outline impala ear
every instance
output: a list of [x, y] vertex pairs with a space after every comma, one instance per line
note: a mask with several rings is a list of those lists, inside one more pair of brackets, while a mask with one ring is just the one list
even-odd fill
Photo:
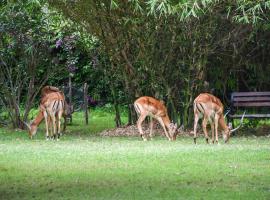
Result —
[[160, 100], [160, 103], [163, 105], [165, 105], [165, 102], [162, 100]]
[[169, 123], [170, 128], [175, 129], [177, 128], [177, 123], [174, 123], [172, 120], [170, 124]]
[[230, 131], [233, 127], [232, 128], [232, 123], [230, 123], [232, 122], [228, 123], [228, 127]]

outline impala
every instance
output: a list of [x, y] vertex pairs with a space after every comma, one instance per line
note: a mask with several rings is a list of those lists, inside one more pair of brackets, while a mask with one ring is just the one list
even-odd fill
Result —
[[64, 95], [58, 88], [50, 86], [47, 86], [43, 88], [41, 92], [41, 96], [42, 96], [39, 108], [39, 112], [36, 118], [29, 124], [25, 123], [29, 131], [29, 137], [32, 138], [36, 133], [39, 125], [45, 118], [46, 130], [46, 138], [48, 139], [52, 138], [52, 133], [50, 137], [50, 127], [54, 137], [59, 139], [60, 135], [60, 130], [61, 122], [60, 120], [63, 114], [64, 118], [66, 118], [66, 117], [69, 113], [68, 105], [66, 104]]
[[232, 129], [232, 124], [227, 125], [225, 121], [225, 116], [223, 114], [224, 107], [219, 98], [207, 93], [201, 93], [194, 101], [194, 142], [196, 145], [196, 141], [197, 135], [196, 135], [198, 120], [201, 118], [203, 118], [202, 122], [202, 126], [206, 141], [208, 144], [208, 138], [209, 140], [207, 129], [207, 123], [209, 122], [211, 127], [212, 137], [212, 142], [213, 144], [216, 140], [216, 143], [218, 143], [218, 126], [222, 130], [223, 138], [225, 142], [225, 143], [229, 140], [230, 134], [238, 129], [239, 129], [243, 122], [243, 120], [245, 113], [242, 116], [241, 121], [239, 126], [234, 129]]
[[[153, 137], [152, 132], [153, 126], [153, 122], [152, 118], [155, 118], [161, 125], [164, 130], [165, 134], [169, 141], [170, 140], [175, 140], [176, 138], [176, 134], [177, 124], [170, 123], [170, 121], [169, 117], [167, 113], [167, 110], [165, 106], [163, 101], [160, 101], [148, 96], [144, 96], [139, 98], [134, 102], [134, 107], [137, 114], [138, 114], [139, 118], [137, 122], [137, 126], [140, 134], [143, 140], [146, 141], [147, 139], [142, 129], [142, 123], [148, 115], [149, 117], [150, 115], [150, 138], [152, 138]], [[166, 129], [167, 127], [168, 131]]]

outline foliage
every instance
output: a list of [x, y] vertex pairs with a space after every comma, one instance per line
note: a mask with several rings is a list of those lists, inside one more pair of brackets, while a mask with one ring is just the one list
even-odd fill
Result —
[[[210, 92], [221, 98], [225, 105], [229, 103], [229, 96], [232, 91], [261, 91], [270, 89], [269, 46], [269, 1], [254, 1], [240, 0], [232, 1], [210, 0], [185, 0], [181, 1], [153, 0], [142, 1], [136, 0], [125, 1], [115, 0], [98, 1], [92, 0], [49, 0], [49, 5], [41, 1], [29, 1], [5, 1], [2, 7], [2, 13], [8, 12], [6, 5], [10, 6], [10, 14], [0, 15], [6, 27], [13, 27], [23, 35], [31, 36], [30, 40], [22, 40], [17, 50], [8, 51], [10, 45], [19, 39], [2, 32], [2, 38], [1, 51], [8, 53], [4, 58], [6, 66], [15, 66], [13, 76], [20, 73], [29, 79], [29, 72], [37, 72], [33, 81], [36, 86], [41, 84], [36, 82], [44, 80], [46, 84], [58, 86], [67, 85], [68, 78], [72, 76], [72, 85], [80, 89], [86, 81], [89, 85], [89, 91], [91, 98], [99, 102], [110, 103], [115, 109], [117, 125], [122, 125], [119, 106], [123, 104], [129, 107], [129, 118], [128, 123], [135, 123], [136, 117], [132, 105], [136, 98], [143, 95], [148, 95], [165, 100], [172, 120], [182, 123], [186, 126], [192, 125], [192, 101], [199, 92]], [[40, 55], [36, 52], [44, 52], [39, 56], [32, 56], [36, 61], [38, 70], [22, 71], [29, 61], [30, 55], [22, 52], [29, 52], [29, 49], [35, 50], [33, 55]], [[22, 98], [28, 97], [27, 90], [24, 85], [21, 94]], [[20, 17], [11, 17], [18, 12]], [[30, 22], [22, 19], [33, 18]], [[52, 73], [56, 69], [62, 73]], [[40, 90], [34, 89], [36, 95]], [[8, 92], [4, 90], [2, 97]], [[18, 92], [12, 96], [17, 98]], [[44, 44], [40, 48], [37, 44]]]
[[[1, 86], [0, 98], [1, 112], [7, 112], [14, 128], [17, 127], [23, 128], [23, 121], [27, 121], [28, 115], [34, 103], [37, 107], [39, 91], [45, 84], [59, 86], [64, 85], [67, 81], [69, 74], [72, 74], [74, 83], [77, 87], [81, 87], [84, 81], [97, 86], [91, 89], [92, 96], [98, 98], [96, 100], [101, 101], [100, 94], [96, 91], [102, 90], [104, 96], [108, 96], [106, 80], [102, 79], [104, 76], [98, 65], [98, 56], [95, 49], [97, 43], [96, 39], [79, 31], [79, 29], [74, 26], [72, 22], [63, 18], [60, 14], [53, 10], [49, 10], [47, 5], [40, 1], [8, 1], [1, 5], [0, 42], [0, 88]], [[6, 122], [0, 121], [6, 124]]]

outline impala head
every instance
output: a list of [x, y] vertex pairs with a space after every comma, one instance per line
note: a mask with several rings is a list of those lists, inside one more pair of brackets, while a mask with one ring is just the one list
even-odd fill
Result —
[[173, 124], [175, 123], [170, 123], [169, 126], [169, 133], [172, 139], [172, 140], [176, 140], [177, 132], [178, 134], [177, 129], [177, 123]]
[[176, 130], [173, 136], [172, 140], [176, 140], [177, 135], [182, 133], [184, 130], [184, 125], [183, 124], [179, 127], [177, 129], [177, 124], [175, 124]]
[[232, 127], [231, 129], [231, 123], [228, 124], [228, 129], [222, 131], [222, 134], [224, 142], [227, 143], [228, 142], [231, 135], [231, 131]]
[[69, 104], [66, 102], [65, 103], [64, 110], [64, 114], [69, 117], [70, 115], [71, 117], [71, 115], [74, 111], [74, 106]]
[[32, 139], [33, 136], [36, 135], [37, 129], [38, 127], [37, 126], [32, 124], [32, 122], [30, 122], [30, 126], [28, 123], [24, 122], [24, 123], [28, 130], [28, 134], [30, 139]]
[[223, 130], [222, 135], [223, 133], [223, 138], [225, 142], [226, 143], [227, 143], [231, 135], [231, 133], [235, 132], [237, 130], [242, 126], [243, 122], [243, 121], [245, 114], [246, 111], [245, 111], [242, 116], [241, 119], [240, 123], [237, 127], [233, 129], [232, 123], [230, 123], [232, 122], [228, 123], [227, 129], [225, 130]]

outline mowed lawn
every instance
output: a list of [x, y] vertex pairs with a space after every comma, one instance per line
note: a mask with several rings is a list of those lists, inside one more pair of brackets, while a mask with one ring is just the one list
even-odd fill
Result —
[[85, 127], [74, 119], [74, 125], [68, 128], [70, 132], [62, 137], [60, 141], [44, 141], [44, 129], [39, 130], [38, 137], [30, 141], [24, 131], [14, 131], [6, 129], [0, 129], [0, 199], [127, 199], [270, 199], [270, 137], [232, 137], [229, 144], [207, 145], [202, 137], [198, 141], [198, 145], [193, 145], [193, 139], [188, 137], [178, 137], [176, 142], [169, 142], [163, 137], [156, 136], [153, 141], [142, 142], [139, 137], [100, 137], [95, 133], [107, 127], [113, 126], [113, 121], [106, 120], [106, 116], [100, 116], [96, 118], [93, 116], [89, 126]]

